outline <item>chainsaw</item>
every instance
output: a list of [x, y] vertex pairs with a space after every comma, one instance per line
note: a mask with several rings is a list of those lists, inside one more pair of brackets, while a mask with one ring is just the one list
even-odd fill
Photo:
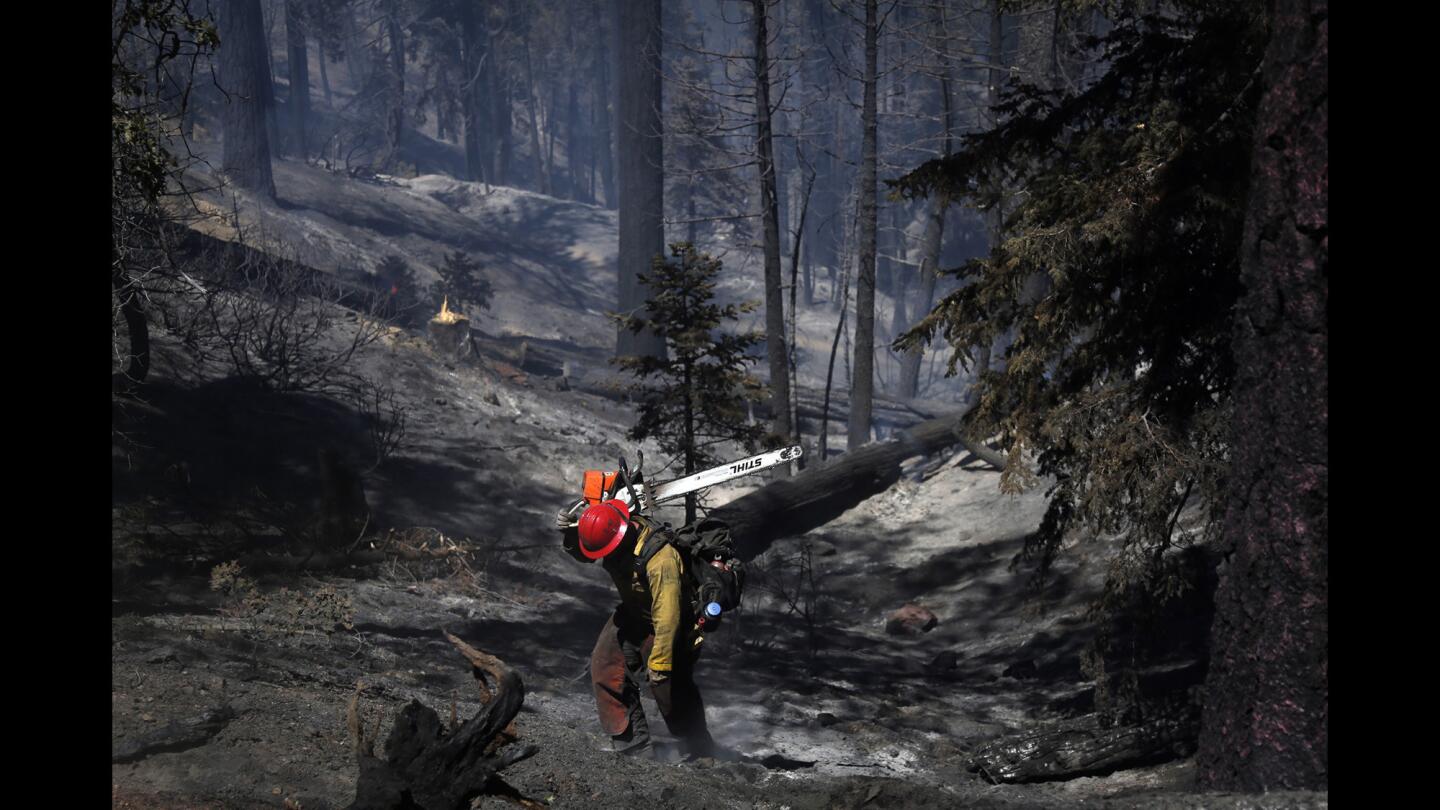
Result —
[[[568, 513], [576, 522], [580, 512], [592, 503], [612, 499], [622, 500], [632, 512], [651, 513], [658, 505], [681, 498], [688, 494], [728, 481], [749, 475], [800, 458], [803, 453], [802, 446], [794, 445], [726, 463], [679, 478], [651, 485], [645, 481], [640, 468], [643, 464], [643, 453], [638, 455], [636, 471], [632, 474], [624, 457], [619, 457], [618, 472], [608, 474], [597, 471], [587, 471], [587, 479], [597, 475], [602, 483], [597, 487], [587, 486], [587, 496], [570, 508]], [[593, 489], [599, 489], [598, 496], [594, 495]]]

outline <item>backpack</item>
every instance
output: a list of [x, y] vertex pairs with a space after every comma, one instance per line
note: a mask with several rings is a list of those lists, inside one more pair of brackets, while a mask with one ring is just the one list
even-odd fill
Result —
[[736, 553], [728, 524], [715, 518], [704, 518], [678, 530], [670, 530], [668, 526], [656, 529], [645, 542], [635, 561], [637, 571], [644, 572], [649, 561], [666, 545], [673, 545], [682, 555], [692, 611], [703, 627], [708, 628], [718, 624], [720, 617], [706, 614], [705, 607], [712, 602], [718, 603], [723, 614], [740, 606], [745, 580], [745, 566]]

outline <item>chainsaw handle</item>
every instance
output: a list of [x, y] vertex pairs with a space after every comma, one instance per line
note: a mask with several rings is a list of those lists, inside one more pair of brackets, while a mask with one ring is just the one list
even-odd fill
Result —
[[623, 455], [620, 455], [618, 462], [618, 466], [619, 474], [623, 477], [626, 487], [630, 495], [632, 509], [639, 511], [643, 506], [635, 492], [627, 464]]

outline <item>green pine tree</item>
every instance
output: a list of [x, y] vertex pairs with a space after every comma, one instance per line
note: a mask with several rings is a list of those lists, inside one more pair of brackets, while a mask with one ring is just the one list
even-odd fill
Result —
[[[953, 347], [950, 369], [973, 360], [980, 347], [1007, 344], [1002, 367], [984, 374], [972, 425], [981, 435], [1004, 434], [1011, 458], [1003, 482], [1019, 486], [1035, 471], [1055, 479], [1049, 510], [1027, 549], [1044, 570], [1072, 525], [1125, 537], [1129, 553], [1121, 556], [1132, 574], [1160, 573], [1159, 559], [1176, 541], [1176, 517], [1190, 501], [1217, 508], [1226, 459], [1227, 404], [1235, 364], [1231, 349], [1234, 307], [1239, 293], [1239, 251], [1259, 84], [1255, 80], [1264, 42], [1263, 7], [1237, 0], [1185, 4], [1174, 18], [1123, 18], [1103, 42], [1110, 69], [1080, 93], [1062, 96], [1023, 86], [1008, 94], [998, 127], [966, 138], [962, 150], [929, 162], [894, 184], [904, 196], [947, 194], [983, 209], [998, 205], [1007, 188], [1014, 202], [1000, 243], [952, 273], [966, 282], [897, 343], [899, 349], [942, 336]], [[1034, 469], [1023, 462], [1022, 449], [1034, 454]]]
[[[943, 300], [896, 347], [942, 338], [952, 347], [951, 371], [991, 346], [1005, 346], [1002, 365], [981, 374], [979, 402], [968, 427], [980, 435], [1000, 435], [1010, 454], [1001, 486], [1026, 487], [1037, 473], [1051, 479], [1048, 509], [1024, 548], [1040, 584], [1071, 529], [1119, 540], [1104, 593], [1095, 609], [1102, 626], [1087, 655], [1097, 684], [1097, 711], [1106, 718], [1133, 717], [1140, 707], [1116, 688], [1160, 652], [1162, 619], [1187, 591], [1203, 586], [1179, 552], [1212, 549], [1224, 514], [1230, 447], [1236, 303], [1240, 295], [1240, 255], [1267, 25], [1264, 5], [1238, 0], [1205, 0], [1175, 4], [1174, 14], [1143, 17], [1124, 11], [1103, 41], [1106, 71], [1079, 92], [1062, 94], [1021, 86], [1006, 95], [997, 127], [968, 137], [957, 152], [925, 164], [894, 184], [906, 196], [944, 194], [985, 210], [1008, 202], [1003, 232], [988, 254], [951, 271], [966, 283]], [[1191, 505], [1203, 509], [1200, 531], [1186, 531], [1181, 519]]]
[[463, 252], [456, 251], [446, 255], [438, 272], [441, 278], [434, 290], [437, 311], [445, 298], [451, 308], [472, 318], [479, 309], [490, 309], [493, 293], [493, 286], [482, 274], [480, 265]]
[[[763, 424], [749, 424], [747, 404], [763, 397], [763, 387], [746, 369], [758, 359], [748, 352], [763, 339], [759, 333], [724, 332], [723, 327], [737, 323], [740, 313], [756, 310], [757, 303], [722, 305], [713, 302], [715, 279], [723, 266], [719, 260], [697, 252], [691, 243], [671, 244], [672, 262], [657, 256], [649, 273], [638, 275], [648, 294], [649, 326], [666, 341], [668, 357], [626, 357], [615, 360], [640, 380], [638, 421], [628, 434], [635, 441], [656, 437], [662, 450], [680, 457], [687, 475], [721, 460], [712, 451], [723, 442], [737, 442], [752, 452], [764, 433]], [[686, 523], [695, 521], [697, 505], [695, 494], [686, 496]], [[642, 326], [633, 316], [616, 316], [623, 327], [636, 331]]]

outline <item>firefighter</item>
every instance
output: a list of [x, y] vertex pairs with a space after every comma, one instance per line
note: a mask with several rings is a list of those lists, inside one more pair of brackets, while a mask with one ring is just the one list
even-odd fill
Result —
[[632, 515], [624, 501], [611, 499], [590, 505], [573, 524], [570, 510], [559, 513], [556, 523], [564, 535], [563, 545], [573, 558], [586, 563], [598, 560], [617, 586], [621, 602], [600, 632], [591, 656], [592, 683], [601, 726], [612, 738], [616, 750], [628, 754], [653, 755], [648, 725], [641, 703], [641, 686], [648, 685], [670, 732], [680, 740], [686, 759], [716, 755], [716, 749], [707, 727], [702, 699], [693, 677], [701, 640], [688, 593], [682, 556], [671, 543], [663, 545], [639, 571], [638, 556], [653, 532], [660, 530], [639, 514]]

